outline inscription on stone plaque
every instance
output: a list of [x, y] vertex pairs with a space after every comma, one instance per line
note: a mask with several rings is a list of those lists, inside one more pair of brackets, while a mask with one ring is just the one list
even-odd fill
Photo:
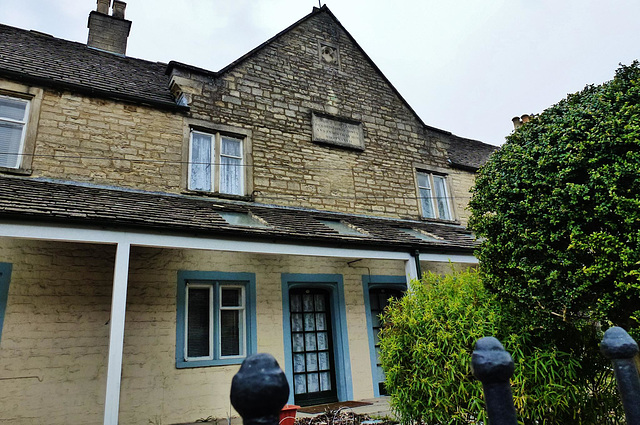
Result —
[[362, 150], [364, 149], [364, 139], [362, 127], [360, 123], [346, 121], [322, 115], [312, 114], [313, 141], [323, 143]]

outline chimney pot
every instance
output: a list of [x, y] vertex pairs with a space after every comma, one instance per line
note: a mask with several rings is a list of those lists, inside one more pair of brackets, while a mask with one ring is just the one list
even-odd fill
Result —
[[522, 118], [522, 123], [524, 124], [530, 121], [530, 116], [527, 114], [523, 115], [522, 114], [521, 120]]
[[121, 19], [125, 19], [125, 13], [126, 3], [122, 1], [118, 0], [114, 0], [113, 3], [113, 11], [112, 16], [115, 18]]
[[512, 118], [512, 122], [515, 130], [522, 126], [522, 122], [520, 118], [520, 117], [516, 117], [518, 116]]
[[107, 15], [109, 11], [109, 8], [111, 0], [97, 0], [97, 12]]

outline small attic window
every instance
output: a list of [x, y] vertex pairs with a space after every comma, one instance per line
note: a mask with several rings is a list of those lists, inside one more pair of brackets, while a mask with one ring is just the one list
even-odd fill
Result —
[[348, 223], [342, 221], [332, 220], [319, 220], [321, 223], [342, 235], [359, 236], [366, 236], [366, 233], [359, 230], [354, 226]]
[[439, 237], [428, 232], [422, 230], [412, 229], [399, 229], [402, 231], [412, 236], [425, 241], [432, 242], [436, 242], [443, 241], [443, 238]]
[[263, 220], [257, 217], [250, 213], [230, 212], [225, 211], [221, 211], [217, 213], [230, 225], [252, 227], [265, 228], [269, 227], [267, 223]]

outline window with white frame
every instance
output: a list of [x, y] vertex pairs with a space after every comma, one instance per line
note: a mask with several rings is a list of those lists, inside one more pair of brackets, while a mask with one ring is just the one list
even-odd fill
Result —
[[453, 220], [452, 216], [449, 192], [447, 186], [446, 176], [432, 173], [418, 171], [417, 176], [419, 199], [421, 204], [422, 216], [425, 218], [434, 218], [444, 220]]
[[255, 276], [249, 273], [202, 272], [194, 271], [180, 271], [179, 275], [178, 288], [178, 300], [176, 360], [177, 367], [182, 368], [241, 363], [246, 356], [253, 353], [255, 345]]
[[188, 181], [188, 189], [192, 190], [234, 195], [245, 195], [245, 172], [244, 143], [243, 139], [227, 136], [218, 132], [211, 133], [192, 130], [190, 135]]
[[214, 282], [188, 282], [186, 286], [185, 361], [222, 359], [232, 357], [242, 357], [246, 356], [245, 337], [246, 331], [244, 287], [226, 283]]
[[0, 167], [11, 168], [17, 169], [21, 167], [26, 135], [27, 122], [29, 117], [29, 113], [30, 101], [25, 99], [0, 95]]

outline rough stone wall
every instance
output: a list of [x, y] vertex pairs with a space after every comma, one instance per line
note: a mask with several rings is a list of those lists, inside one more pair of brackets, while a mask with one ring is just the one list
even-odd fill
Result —
[[462, 225], [466, 226], [467, 223], [470, 216], [470, 212], [468, 209], [468, 204], [472, 195], [470, 191], [475, 182], [475, 174], [473, 173], [460, 170], [451, 170], [451, 173], [448, 175], [451, 185], [455, 190], [455, 196], [453, 200], [455, 209], [459, 220]]
[[[257, 351], [272, 353], [284, 367], [281, 273], [334, 273], [343, 275], [352, 385], [355, 400], [374, 396], [363, 297], [362, 276], [368, 274], [405, 275], [402, 261], [362, 261], [350, 267], [346, 262], [352, 259], [265, 255], [166, 249], [133, 248], [131, 255], [125, 333], [120, 412], [120, 424], [185, 423], [208, 417], [227, 418], [229, 405], [228, 398], [231, 379], [238, 369], [238, 365], [179, 369], [175, 368], [176, 311], [177, 270], [194, 270], [256, 273], [257, 292]], [[102, 423], [105, 391], [112, 275], [115, 249], [101, 245], [22, 241], [4, 238], [0, 247], [0, 262], [14, 263], [0, 348], [0, 422], [10, 424], [45, 423], [55, 425]]]
[[46, 90], [42, 104], [34, 158], [32, 165], [34, 176], [157, 191], [178, 192], [182, 189], [181, 185], [183, 125], [181, 116], [145, 107], [92, 98], [67, 92]]
[[[474, 174], [451, 169], [447, 162], [447, 140], [436, 131], [425, 129], [392, 89], [327, 13], [320, 13], [304, 22], [232, 69], [215, 78], [178, 69], [175, 73], [192, 93], [191, 111], [186, 117], [202, 120], [214, 129], [219, 125], [251, 131], [253, 170], [248, 175], [252, 180], [255, 199], [259, 202], [345, 212], [405, 218], [419, 218], [414, 165], [448, 171], [457, 215], [465, 222], [468, 185]], [[45, 90], [32, 168], [35, 176], [175, 193], [185, 190], [188, 135], [185, 115], [94, 98], [63, 91]], [[362, 122], [365, 146], [363, 151], [312, 143], [312, 111]], [[324, 63], [319, 54], [322, 44], [338, 48], [339, 62], [335, 64]]]
[[[179, 77], [191, 78], [202, 84], [200, 92], [193, 93], [191, 117], [231, 126], [252, 129], [254, 190], [258, 201], [277, 204], [301, 206], [329, 210], [400, 217], [419, 218], [413, 164], [417, 162], [442, 169], [448, 169], [446, 150], [447, 142], [434, 131], [425, 131], [420, 123], [342, 30], [325, 12], [304, 22], [251, 57], [216, 79], [182, 71]], [[312, 143], [311, 112], [320, 112], [362, 122], [365, 141], [365, 151], [351, 150]], [[339, 65], [325, 64], [320, 57], [319, 48], [324, 43], [338, 47]]]

